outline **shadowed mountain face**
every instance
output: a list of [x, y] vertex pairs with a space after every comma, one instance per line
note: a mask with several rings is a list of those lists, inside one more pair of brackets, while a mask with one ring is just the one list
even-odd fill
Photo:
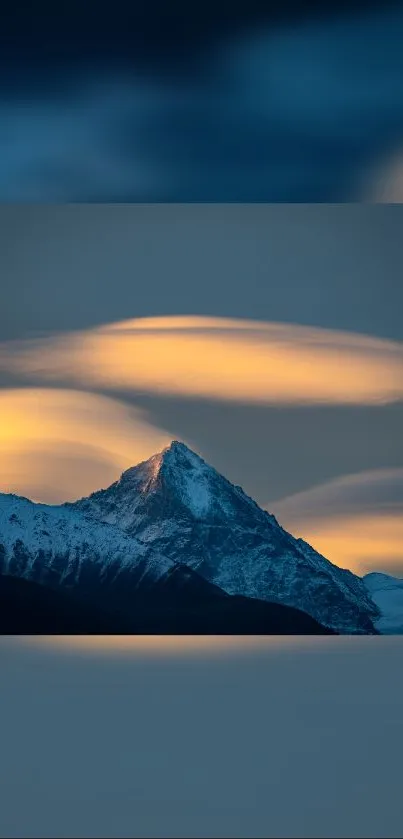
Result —
[[95, 587], [90, 591], [82, 591], [80, 587], [69, 589], [45, 586], [28, 579], [0, 575], [0, 634], [7, 634], [239, 634], [332, 634], [331, 630], [325, 628], [300, 610], [241, 597], [230, 597], [188, 570], [177, 567], [157, 584], [155, 590], [144, 595], [128, 591], [128, 596], [116, 596], [116, 592], [101, 592]]
[[0, 575], [0, 634], [112, 634], [118, 632], [124, 633], [129, 630], [124, 621], [113, 617], [89, 603], [83, 603], [70, 593], [60, 589], [52, 589], [32, 581], [16, 577]]
[[262, 509], [238, 487], [233, 485], [182, 443], [175, 442], [147, 461], [126, 471], [112, 486], [79, 501], [58, 506], [41, 505], [13, 495], [0, 495], [0, 574], [23, 578], [51, 588], [70, 590], [84, 602], [107, 611], [119, 620], [129, 621], [131, 632], [307, 632], [317, 632], [319, 624], [337, 632], [372, 633], [379, 613], [364, 583], [350, 572], [334, 566], [300, 539], [295, 539], [280, 526], [274, 517]]
[[[331, 630], [322, 626], [307, 614], [298, 609], [247, 597], [229, 595], [221, 589], [203, 578], [186, 566], [176, 564], [146, 591], [140, 587], [135, 595], [121, 591], [116, 602], [120, 615], [123, 609], [130, 622], [131, 631], [150, 634], [170, 633], [177, 634], [333, 634]], [[107, 604], [110, 609], [111, 601], [107, 594]]]

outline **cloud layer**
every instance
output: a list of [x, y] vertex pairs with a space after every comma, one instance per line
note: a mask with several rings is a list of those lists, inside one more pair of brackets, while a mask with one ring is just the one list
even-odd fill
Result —
[[270, 505], [270, 509], [279, 519], [284, 526], [296, 535], [303, 538], [334, 563], [361, 574], [377, 570], [388, 571], [399, 576], [403, 574], [403, 469], [376, 470], [355, 475], [348, 475], [294, 495]]
[[107, 485], [116, 479], [121, 471], [142, 460], [169, 444], [170, 438], [147, 422], [143, 413], [107, 397], [79, 391], [56, 389], [23, 388], [0, 390], [0, 456], [1, 462], [0, 491], [25, 495], [36, 501], [56, 503], [74, 499]]
[[403, 400], [403, 347], [401, 343], [339, 331], [277, 323], [194, 316], [188, 317], [158, 317], [124, 321], [80, 332], [32, 341], [10, 343], [0, 346], [0, 370], [37, 380], [123, 391], [165, 394], [264, 404], [307, 404], [370, 405], [394, 402]]

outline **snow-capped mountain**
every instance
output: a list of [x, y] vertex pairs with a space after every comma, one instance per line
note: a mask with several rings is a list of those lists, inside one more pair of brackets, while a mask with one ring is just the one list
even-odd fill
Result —
[[403, 633], [403, 580], [384, 573], [371, 572], [364, 576], [363, 580], [372, 598], [378, 607], [381, 614], [375, 624], [376, 628], [383, 634], [399, 634]]
[[137, 586], [144, 577], [152, 583], [172, 567], [173, 562], [115, 526], [95, 521], [79, 512], [64, 507], [33, 503], [29, 500], [14, 495], [0, 494], [0, 574], [18, 576], [45, 584], [60, 583], [69, 586], [86, 583], [90, 585], [96, 582], [114, 584], [128, 575]]
[[327, 629], [305, 612], [288, 606], [244, 597], [233, 597], [199, 575], [196, 571], [165, 556], [150, 543], [143, 543], [114, 525], [96, 521], [75, 509], [37, 504], [17, 496], [0, 494], [0, 624], [2, 633], [77, 632], [223, 634], [327, 634]]
[[365, 633], [374, 631], [373, 621], [379, 618], [379, 612], [364, 582], [355, 575], [332, 564], [302, 540], [296, 539], [284, 530], [273, 516], [263, 510], [237, 486], [233, 485], [183, 443], [173, 441], [170, 446], [146, 461], [129, 469], [112, 485], [76, 502], [63, 505], [65, 510], [77, 511], [94, 520], [119, 528], [154, 553], [191, 568], [207, 580], [229, 593], [288, 605], [301, 609], [323, 624], [340, 632]]

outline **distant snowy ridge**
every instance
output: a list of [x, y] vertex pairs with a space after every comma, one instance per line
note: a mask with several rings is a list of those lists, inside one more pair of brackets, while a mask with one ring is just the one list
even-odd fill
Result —
[[92, 576], [114, 582], [123, 571], [131, 571], [139, 576], [144, 573], [157, 578], [166, 572], [173, 564], [169, 559], [158, 556], [135, 538], [130, 536], [117, 527], [91, 519], [77, 511], [69, 510], [64, 507], [38, 504], [14, 495], [0, 494], [0, 572], [46, 583], [53, 580], [70, 585], [76, 585], [82, 576], [91, 570]]
[[403, 633], [403, 580], [384, 573], [371, 572], [363, 577], [363, 580], [374, 601], [378, 607], [381, 614], [375, 624], [376, 628], [383, 634], [399, 634]]

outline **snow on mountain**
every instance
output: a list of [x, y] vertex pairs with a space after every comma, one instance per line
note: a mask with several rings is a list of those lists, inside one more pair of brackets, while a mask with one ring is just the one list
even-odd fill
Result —
[[[186, 522], [190, 517], [192, 521], [215, 521], [219, 524], [222, 519], [236, 519], [238, 523], [250, 524], [251, 519], [264, 516], [276, 524], [275, 518], [264, 511], [238, 487], [233, 485], [181, 442], [173, 441], [170, 446], [147, 460], [125, 471], [118, 480], [107, 489], [94, 492], [88, 497], [73, 503], [66, 503], [63, 507], [77, 509], [100, 520], [117, 525], [128, 532], [141, 531], [143, 541], [161, 532], [161, 523], [169, 527], [169, 518], [172, 513], [176, 520]], [[149, 518], [151, 513], [155, 515], [154, 519]], [[175, 529], [175, 521], [170, 524]]]
[[70, 510], [62, 506], [53, 506], [38, 504], [14, 495], [0, 494], [0, 573], [18, 576], [44, 583], [53, 581], [74, 585], [84, 578], [112, 582], [124, 571], [129, 572], [139, 580], [144, 573], [156, 579], [173, 566], [171, 561], [152, 552], [146, 546], [117, 527], [87, 517], [78, 511]]
[[328, 634], [328, 630], [303, 611], [286, 606], [253, 599], [232, 597], [190, 568], [163, 556], [151, 544], [143, 544], [114, 525], [97, 521], [73, 509], [36, 504], [18, 496], [0, 494], [0, 621], [4, 632], [133, 632], [138, 633], [235, 634]]
[[373, 620], [379, 618], [379, 613], [364, 582], [355, 575], [332, 564], [302, 540], [294, 538], [280, 526], [274, 516], [263, 510], [237, 486], [232, 484], [183, 443], [173, 441], [169, 447], [142, 463], [129, 469], [112, 485], [72, 504], [63, 505], [65, 509], [78, 511], [94, 519], [120, 528], [160, 554], [189, 567], [230, 594], [237, 594], [282, 603], [302, 609], [323, 624], [341, 632], [373, 632]]
[[371, 572], [363, 577], [363, 581], [380, 611], [381, 615], [375, 624], [376, 628], [383, 634], [398, 634], [403, 633], [403, 579], [396, 578], [390, 575], [382, 573]]

